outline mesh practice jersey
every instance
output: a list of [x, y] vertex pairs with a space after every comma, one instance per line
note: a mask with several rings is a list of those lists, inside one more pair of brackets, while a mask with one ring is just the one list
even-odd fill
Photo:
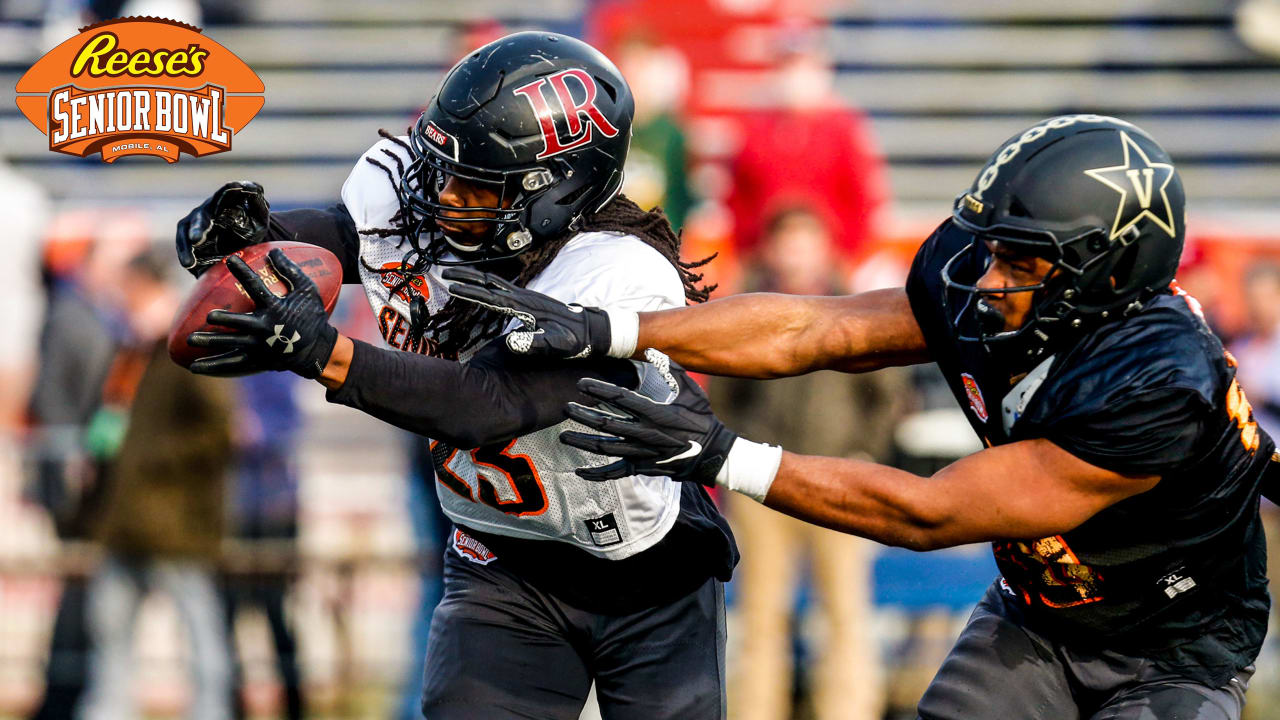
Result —
[[[433, 441], [439, 499], [449, 519], [473, 529], [514, 538], [559, 540], [611, 561], [627, 558], [656, 544], [671, 528], [680, 511], [680, 485], [664, 477], [637, 476], [613, 482], [592, 482], [579, 478], [574, 471], [578, 467], [599, 465], [612, 460], [560, 444], [558, 435], [566, 429], [588, 430], [577, 422], [565, 421], [502, 444], [464, 451]], [[354, 220], [360, 239], [359, 275], [385, 341], [394, 348], [428, 354], [432, 338], [416, 340], [411, 336], [409, 302], [415, 294], [423, 297], [430, 313], [439, 312], [450, 298], [438, 265], [391, 294], [404, 278], [397, 272], [376, 272], [399, 267], [409, 244], [400, 236], [380, 237], [371, 230], [393, 227], [392, 218], [400, 209], [393, 182], [409, 161], [407, 150], [385, 139], [364, 153], [343, 185], [342, 200]], [[636, 237], [613, 232], [580, 233], [568, 242], [547, 267], [527, 287], [566, 302], [638, 311], [650, 311], [684, 305], [684, 287], [676, 269], [658, 252]], [[639, 391], [662, 401], [670, 390], [648, 363], [635, 363], [641, 380]], [[370, 163], [365, 158], [375, 159], [392, 173]]]

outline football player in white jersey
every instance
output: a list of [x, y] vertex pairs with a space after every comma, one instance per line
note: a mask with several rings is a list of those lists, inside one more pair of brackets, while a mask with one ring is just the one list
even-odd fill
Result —
[[[355, 164], [335, 207], [271, 213], [260, 185], [229, 183], [178, 224], [179, 261], [195, 274], [224, 259], [258, 305], [252, 314], [211, 313], [209, 320], [234, 331], [191, 335], [191, 344], [226, 350], [191, 366], [194, 372], [220, 374], [288, 369], [327, 385], [329, 400], [354, 407], [431, 439], [441, 505], [455, 525], [445, 557], [445, 595], [435, 613], [427, 653], [422, 707], [427, 718], [577, 718], [593, 680], [605, 719], [720, 718], [724, 713], [723, 590], [738, 555], [730, 531], [701, 486], [643, 474], [607, 485], [582, 479], [573, 472], [602, 458], [558, 443], [559, 432], [580, 427], [562, 416], [566, 400], [589, 401], [574, 386], [584, 370], [519, 358], [487, 342], [504, 331], [511, 317], [449, 296], [451, 277], [474, 275], [473, 265], [566, 302], [643, 311], [675, 307], [707, 298], [696, 274], [678, 259], [679, 240], [660, 210], [645, 212], [619, 193], [635, 108], [627, 84], [609, 59], [579, 40], [551, 33], [527, 32], [506, 36], [470, 54], [453, 67], [407, 137], [386, 135]], [[276, 298], [233, 252], [249, 244], [289, 238], [328, 247], [343, 261], [344, 281], [363, 285], [389, 350], [350, 340], [330, 326], [312, 282], [278, 250], [269, 257], [292, 291]], [[610, 359], [588, 361], [590, 374], [662, 401], [700, 392], [684, 373], [656, 355], [647, 363]]]

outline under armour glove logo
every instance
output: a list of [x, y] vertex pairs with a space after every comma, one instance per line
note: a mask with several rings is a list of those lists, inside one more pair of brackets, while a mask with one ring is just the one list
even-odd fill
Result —
[[288, 370], [308, 378], [319, 378], [327, 363], [339, 334], [328, 322], [328, 315], [314, 282], [277, 247], [268, 254], [270, 264], [289, 286], [290, 291], [282, 297], [271, 292], [257, 273], [239, 257], [231, 256], [226, 261], [228, 268], [254, 302], [256, 308], [250, 313], [234, 313], [224, 310], [212, 310], [207, 317], [209, 323], [230, 329], [224, 331], [191, 333], [187, 342], [196, 347], [220, 348], [227, 352], [197, 360], [189, 367], [193, 373], [215, 375], [234, 375], [267, 370]]
[[266, 343], [268, 347], [273, 347], [277, 341], [282, 341], [286, 343], [285, 347], [281, 350], [282, 354], [288, 354], [293, 352], [295, 342], [299, 341], [301, 337], [299, 333], [295, 331], [290, 339], [284, 338], [284, 330], [285, 326], [282, 324], [276, 324], [273, 330], [275, 334], [267, 339]]

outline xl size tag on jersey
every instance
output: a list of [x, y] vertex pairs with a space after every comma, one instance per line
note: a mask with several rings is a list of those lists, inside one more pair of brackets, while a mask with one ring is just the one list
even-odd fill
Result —
[[584, 520], [592, 537], [593, 543], [598, 546], [607, 546], [621, 543], [622, 539], [613, 512], [597, 518]]
[[1177, 568], [1179, 569], [1159, 579], [1159, 585], [1166, 596], [1171, 599], [1184, 592], [1186, 592], [1196, 587], [1197, 583], [1193, 578], [1185, 574], [1185, 568]]

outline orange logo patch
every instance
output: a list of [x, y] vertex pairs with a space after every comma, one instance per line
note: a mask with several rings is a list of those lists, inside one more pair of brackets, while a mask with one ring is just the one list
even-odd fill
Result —
[[969, 402], [971, 408], [980, 421], [985, 423], [988, 419], [988, 412], [980, 390], [974, 378], [969, 373], [962, 373], [961, 377]]
[[264, 105], [264, 83], [247, 65], [227, 49], [203, 35], [201, 29], [166, 19], [133, 17], [106, 21], [87, 27], [40, 58], [17, 83], [17, 105], [26, 117], [49, 138], [49, 150], [83, 157], [98, 152], [108, 164], [125, 155], [155, 155], [177, 163], [180, 151], [195, 157], [231, 150], [233, 136], [245, 127]]
[[402, 271], [403, 263], [398, 261], [394, 261], [382, 264], [381, 282], [384, 286], [395, 291], [394, 294], [406, 302], [410, 302], [414, 296], [421, 297], [425, 300], [430, 298], [430, 288], [423, 277], [419, 275], [410, 276], [407, 282]]

